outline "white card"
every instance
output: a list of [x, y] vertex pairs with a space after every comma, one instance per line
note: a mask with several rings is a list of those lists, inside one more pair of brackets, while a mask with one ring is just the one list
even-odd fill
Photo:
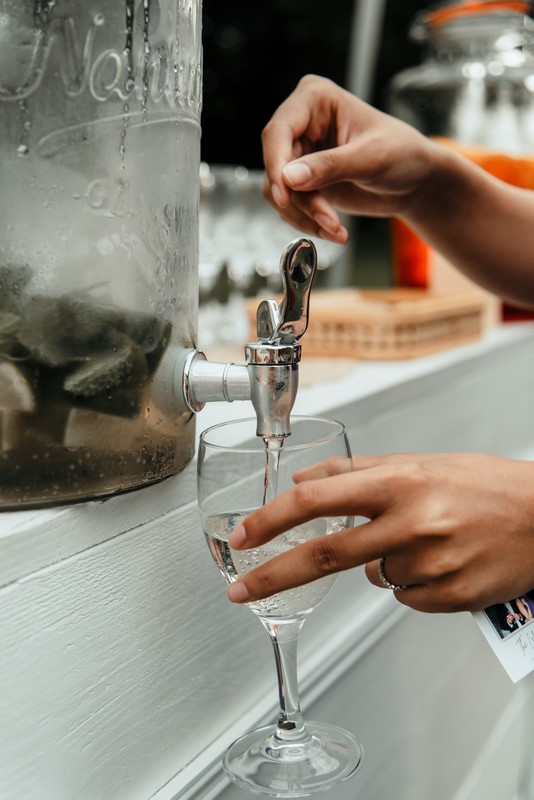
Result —
[[505, 603], [499, 603], [473, 615], [491, 647], [508, 673], [513, 682], [517, 682], [534, 670], [534, 590], [520, 597]]

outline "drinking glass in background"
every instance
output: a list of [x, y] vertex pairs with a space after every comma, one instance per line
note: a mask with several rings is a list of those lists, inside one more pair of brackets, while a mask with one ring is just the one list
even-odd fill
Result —
[[[211, 165], [204, 163], [200, 165], [199, 259], [200, 318], [199, 325], [200, 345], [205, 348], [211, 345], [246, 341], [248, 334], [248, 320], [245, 310], [245, 298], [281, 291], [279, 262], [288, 241], [295, 239], [295, 229], [281, 219], [263, 196], [263, 170], [249, 170], [242, 166]], [[343, 245], [309, 237], [318, 249], [318, 269], [326, 279], [326, 274], [339, 260], [343, 252]], [[321, 284], [321, 273], [316, 282]]]

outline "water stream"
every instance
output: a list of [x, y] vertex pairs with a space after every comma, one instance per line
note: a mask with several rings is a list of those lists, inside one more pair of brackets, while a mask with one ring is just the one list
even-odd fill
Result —
[[276, 497], [278, 486], [278, 479], [280, 458], [284, 441], [284, 438], [264, 438], [266, 460], [264, 478], [263, 505], [265, 505]]

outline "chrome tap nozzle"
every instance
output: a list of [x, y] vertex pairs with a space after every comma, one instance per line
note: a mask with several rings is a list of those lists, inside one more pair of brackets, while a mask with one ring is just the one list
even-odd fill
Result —
[[245, 346], [246, 361], [251, 386], [251, 398], [257, 417], [257, 435], [266, 438], [282, 438], [290, 435], [290, 415], [295, 401], [298, 385], [298, 366], [301, 356], [301, 348], [297, 341], [305, 333], [308, 323], [310, 291], [316, 270], [317, 257], [315, 247], [310, 240], [302, 238], [290, 243], [282, 255], [280, 266], [284, 288], [284, 294], [280, 307], [272, 300], [261, 301], [257, 311], [257, 341], [249, 343]]
[[201, 410], [206, 402], [251, 399], [257, 416], [257, 435], [266, 438], [283, 438], [290, 435], [290, 415], [295, 401], [298, 385], [298, 366], [301, 356], [301, 348], [298, 340], [305, 333], [308, 323], [310, 290], [316, 270], [316, 248], [309, 239], [301, 238], [290, 243], [282, 255], [280, 266], [284, 290], [284, 295], [279, 307], [274, 300], [261, 301], [257, 311], [257, 340], [245, 345], [246, 365], [220, 364], [208, 361], [200, 350], [182, 350], [178, 357], [166, 360], [172, 372], [173, 397], [177, 400], [179, 409], [186, 409], [193, 413]]

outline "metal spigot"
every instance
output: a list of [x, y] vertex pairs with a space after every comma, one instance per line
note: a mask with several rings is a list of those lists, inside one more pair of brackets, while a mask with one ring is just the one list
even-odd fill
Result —
[[245, 345], [245, 353], [251, 389], [251, 400], [257, 415], [257, 435], [266, 438], [283, 438], [290, 434], [290, 414], [295, 401], [298, 385], [298, 367], [301, 357], [301, 347], [298, 341], [306, 331], [308, 323], [310, 292], [316, 269], [317, 256], [314, 244], [309, 239], [298, 239], [288, 245], [282, 256], [281, 267], [284, 295], [279, 307], [274, 300], [263, 300], [257, 308], [257, 341]]
[[184, 351], [176, 366], [175, 385], [184, 407], [198, 413], [208, 401], [251, 400], [257, 416], [257, 435], [265, 439], [288, 437], [290, 433], [290, 415], [295, 401], [298, 385], [298, 366], [301, 356], [301, 347], [298, 341], [306, 331], [308, 322], [310, 293], [316, 270], [317, 258], [315, 246], [309, 239], [299, 238], [289, 244], [282, 255], [280, 267], [283, 281], [283, 297], [279, 306], [274, 300], [263, 300], [257, 308], [257, 340], [245, 345], [246, 366], [209, 362], [201, 350]]

